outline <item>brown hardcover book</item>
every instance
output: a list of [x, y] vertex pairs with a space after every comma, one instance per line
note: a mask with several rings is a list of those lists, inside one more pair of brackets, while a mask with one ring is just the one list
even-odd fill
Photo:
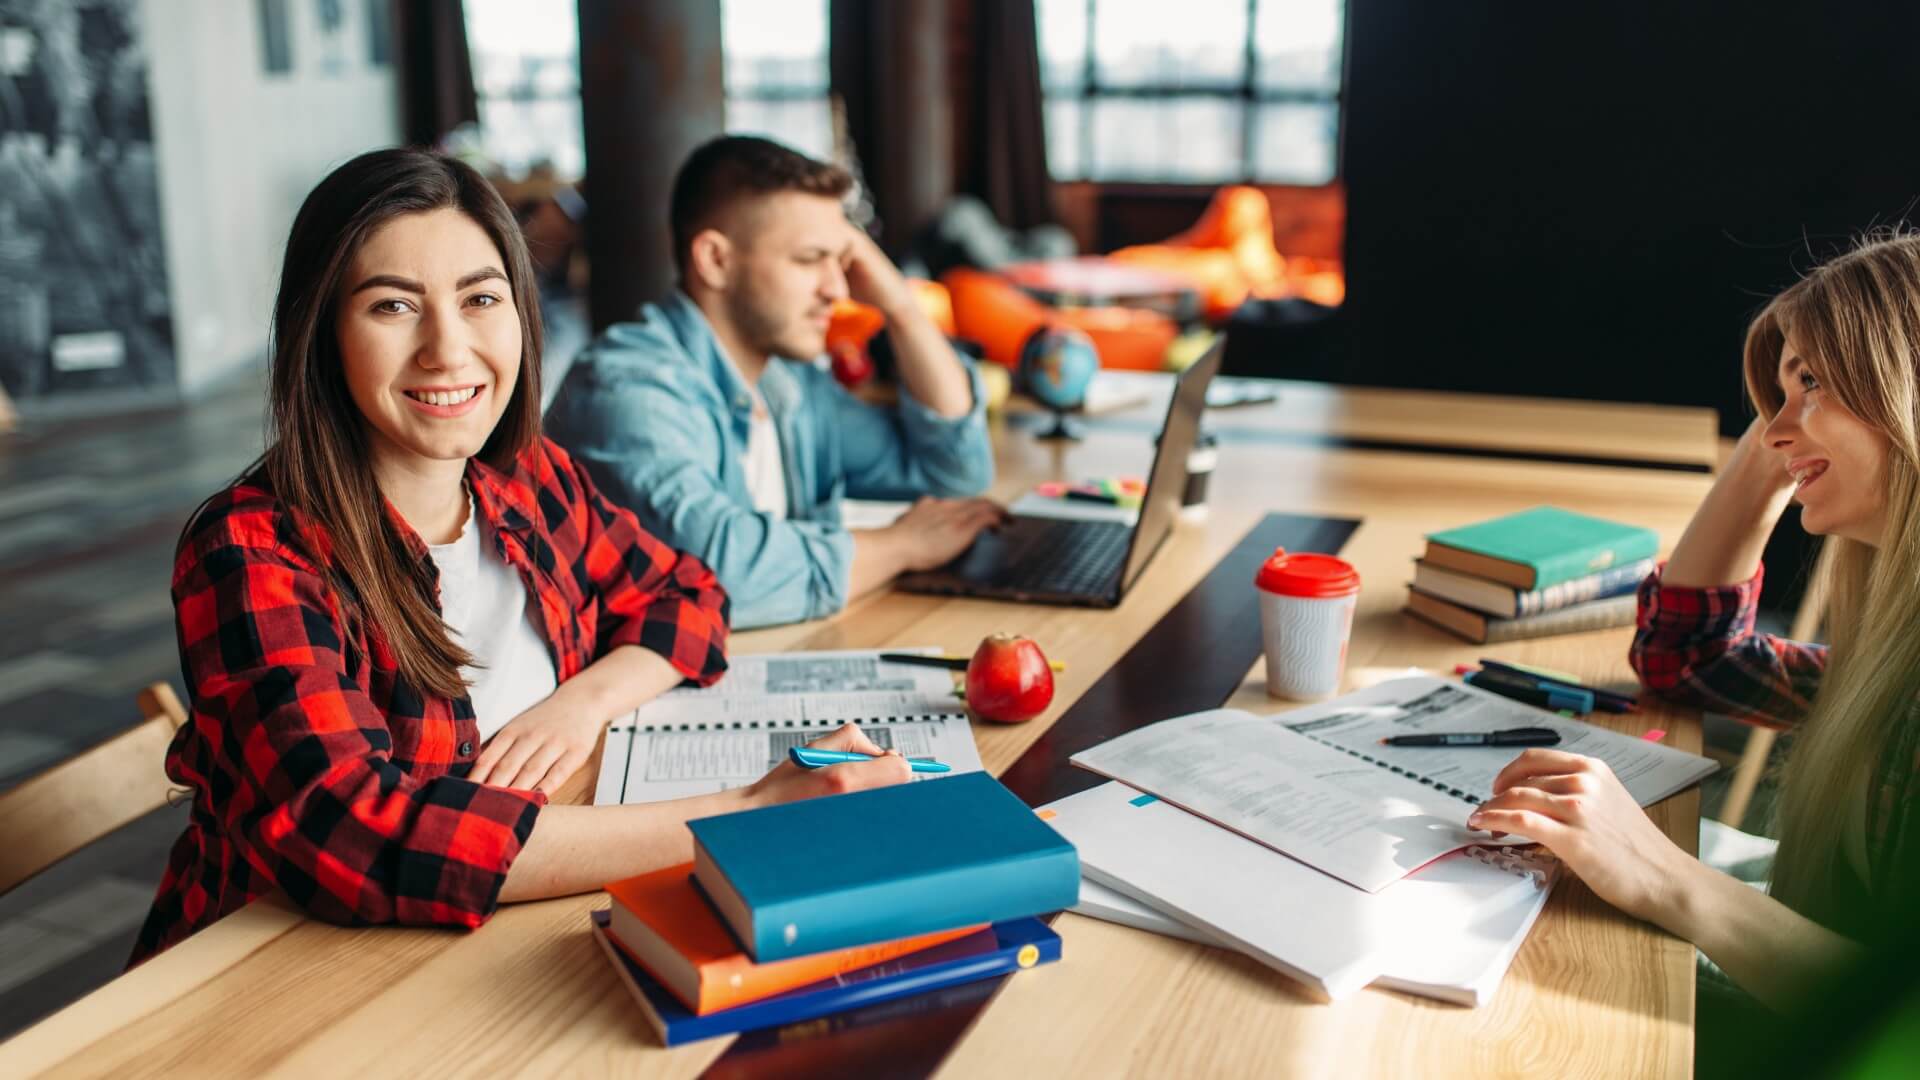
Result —
[[1515, 618], [1494, 617], [1410, 588], [1405, 611], [1477, 644], [1487, 644], [1626, 626], [1634, 624], [1637, 610], [1637, 596], [1630, 594], [1577, 604], [1549, 612]]

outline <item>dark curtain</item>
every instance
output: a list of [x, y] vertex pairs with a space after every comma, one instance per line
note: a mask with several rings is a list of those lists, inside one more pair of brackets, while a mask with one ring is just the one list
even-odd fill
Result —
[[986, 202], [1003, 225], [1023, 229], [1055, 221], [1047, 163], [1043, 102], [1034, 0], [972, 0], [971, 70], [965, 82], [970, 86], [968, 145], [957, 155], [968, 165], [959, 187]]
[[478, 110], [462, 0], [405, 0], [394, 5], [395, 41], [402, 81], [404, 134], [408, 144], [432, 146], [461, 123], [478, 123]]
[[831, 87], [844, 103], [848, 134], [879, 218], [881, 243], [897, 255], [948, 202], [953, 192], [952, 98], [947, 81], [947, 0], [831, 0], [829, 62]]

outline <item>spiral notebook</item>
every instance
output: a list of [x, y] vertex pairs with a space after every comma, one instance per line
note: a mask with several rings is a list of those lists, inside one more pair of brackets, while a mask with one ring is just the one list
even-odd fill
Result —
[[1043, 807], [1038, 813], [1080, 853], [1083, 881], [1076, 912], [1243, 952], [1334, 1001], [1371, 983], [1468, 1005], [1481, 1005], [1491, 997], [1545, 902], [1558, 868], [1551, 858], [1516, 849], [1473, 847], [1437, 860], [1377, 894], [1360, 890], [1289, 857], [1122, 784], [1109, 783]]
[[1551, 728], [1561, 736], [1557, 749], [1601, 759], [1643, 807], [1697, 782], [1718, 767], [1711, 759], [1524, 705], [1470, 686], [1422, 676], [1396, 679], [1322, 703], [1271, 716], [1219, 709], [1151, 724], [1074, 755], [1071, 763], [1168, 800], [1191, 812], [1369, 892], [1378, 892], [1453, 850], [1491, 841], [1486, 833], [1466, 828], [1467, 815], [1491, 795], [1491, 781], [1521, 751], [1510, 746], [1404, 747], [1382, 745], [1387, 737], [1424, 732], [1476, 732], [1535, 726]]
[[[960, 773], [983, 769], [964, 709], [948, 670], [882, 661], [877, 649], [736, 655], [729, 659], [729, 672], [712, 687], [672, 690], [609, 727], [595, 794], [595, 804], [644, 803], [711, 793], [750, 784], [787, 758], [788, 751], [852, 721], [882, 749], [896, 749], [908, 757], [933, 757]], [[887, 651], [940, 654], [930, 647]]]

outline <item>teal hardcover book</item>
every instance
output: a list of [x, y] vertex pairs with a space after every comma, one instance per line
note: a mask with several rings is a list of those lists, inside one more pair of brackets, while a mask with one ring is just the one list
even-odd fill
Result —
[[1653, 557], [1658, 550], [1659, 538], [1651, 529], [1614, 522], [1545, 505], [1470, 526], [1429, 534], [1425, 562], [1524, 589], [1542, 589], [1619, 565]]
[[1076, 849], [988, 773], [968, 774], [786, 804], [689, 821], [695, 844], [695, 879], [745, 949], [758, 963], [976, 924], [998, 922], [1068, 908], [1078, 901], [1079, 869]]

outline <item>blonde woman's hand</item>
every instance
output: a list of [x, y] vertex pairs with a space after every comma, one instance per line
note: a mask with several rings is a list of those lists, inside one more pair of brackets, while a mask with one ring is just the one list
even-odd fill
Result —
[[1679, 849], [1651, 820], [1604, 762], [1575, 753], [1529, 748], [1495, 776], [1492, 797], [1466, 819], [1468, 827], [1517, 834], [1543, 844], [1599, 896], [1628, 914], [1657, 923], [1666, 923], [1685, 879], [1705, 866]]
[[607, 722], [592, 719], [592, 713], [569, 705], [556, 694], [538, 703], [510, 721], [491, 738], [475, 761], [468, 778], [476, 782], [526, 790], [538, 790], [550, 796], [589, 760]]
[[746, 794], [749, 805], [760, 806], [887, 786], [909, 780], [911, 765], [896, 751], [884, 751], [853, 724], [849, 723], [807, 745], [814, 748], [847, 751], [876, 755], [872, 761], [841, 764], [809, 770], [785, 760], [748, 788]]
[[1766, 443], [1765, 432], [1769, 421], [1756, 416], [1736, 442], [1732, 453], [1723, 469], [1738, 471], [1763, 491], [1771, 493], [1786, 492], [1794, 487], [1793, 478], [1786, 471], [1787, 458]]

